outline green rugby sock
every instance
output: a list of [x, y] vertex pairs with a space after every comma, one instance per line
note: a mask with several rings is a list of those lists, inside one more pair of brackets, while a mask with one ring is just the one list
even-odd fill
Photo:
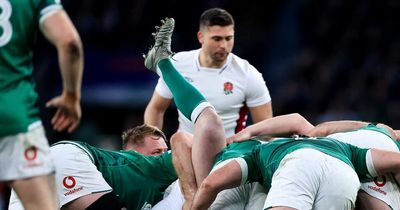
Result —
[[194, 87], [188, 82], [182, 76], [175, 68], [169, 59], [163, 59], [158, 62], [158, 66], [161, 71], [163, 79], [171, 91], [173, 95], [175, 103], [178, 108], [183, 115], [187, 118], [191, 120], [191, 116], [194, 109], [201, 103], [206, 101], [203, 95]]

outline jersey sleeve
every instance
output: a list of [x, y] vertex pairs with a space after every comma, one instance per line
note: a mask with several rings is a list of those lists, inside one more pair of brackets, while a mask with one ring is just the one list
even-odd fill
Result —
[[62, 5], [60, 0], [41, 0], [40, 4], [39, 5], [39, 23], [41, 23], [48, 17], [55, 13], [55, 12], [60, 10], [63, 9]]
[[168, 87], [165, 82], [162, 78], [163, 77], [160, 77], [157, 84], [155, 88], [155, 92], [156, 92], [161, 96], [168, 99], [172, 99], [173, 97], [172, 93]]
[[[247, 171], [243, 171], [242, 169], [242, 182], [245, 181], [245, 183], [257, 182], [261, 182], [262, 180], [261, 174], [256, 164], [256, 162], [253, 156], [251, 153], [247, 153], [247, 154], [240, 158], [240, 159], [244, 160], [244, 161], [247, 166]], [[241, 168], [243, 168], [242, 165]]]
[[349, 144], [352, 155], [351, 157], [351, 161], [357, 174], [361, 180], [364, 180], [370, 178], [371, 176], [368, 170], [367, 161], [367, 157], [366, 159], [368, 149], [362, 149], [360, 148]]
[[178, 178], [173, 165], [172, 159], [172, 155], [171, 151], [169, 151], [159, 156], [158, 157], [158, 162], [160, 171], [159, 171], [162, 175], [163, 179], [165, 179], [164, 181], [168, 182], [168, 183], [173, 181], [177, 179]]
[[248, 107], [253, 107], [265, 104], [271, 101], [271, 99], [269, 91], [263, 78], [261, 73], [256, 70], [253, 66], [250, 66], [247, 79], [246, 92], [245, 91], [246, 97], [246, 103]]

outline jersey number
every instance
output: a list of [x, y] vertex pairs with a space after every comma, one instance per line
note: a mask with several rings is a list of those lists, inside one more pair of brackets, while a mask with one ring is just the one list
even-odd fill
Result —
[[11, 4], [10, 4], [8, 0], [0, 0], [0, 47], [1, 47], [7, 44], [10, 40], [12, 36], [12, 28], [11, 23], [9, 20], [11, 16], [12, 10]]

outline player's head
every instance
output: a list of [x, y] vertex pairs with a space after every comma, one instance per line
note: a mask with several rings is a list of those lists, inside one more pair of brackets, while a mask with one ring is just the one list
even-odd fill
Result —
[[206, 55], [210, 57], [213, 62], [218, 63], [225, 63], [228, 54], [232, 51], [234, 43], [234, 21], [232, 15], [224, 9], [216, 8], [212, 8], [203, 12], [200, 18], [199, 29], [197, 36], [199, 41], [202, 46], [202, 50]]
[[234, 28], [234, 20], [231, 14], [225, 10], [220, 8], [212, 8], [203, 12], [201, 16], [200, 15], [199, 31], [203, 30], [208, 27], [215, 26], [225, 27], [228, 26], [233, 26]]
[[166, 139], [165, 135], [161, 130], [156, 127], [146, 124], [130, 128], [123, 132], [122, 137], [122, 146], [124, 150], [133, 150], [139, 153], [149, 156], [156, 156], [166, 152], [168, 148], [166, 144]]

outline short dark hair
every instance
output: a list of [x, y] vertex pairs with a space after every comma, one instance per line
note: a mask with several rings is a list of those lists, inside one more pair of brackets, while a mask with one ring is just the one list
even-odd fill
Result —
[[140, 145], [144, 143], [144, 137], [148, 135], [153, 135], [158, 137], [162, 137], [166, 142], [166, 137], [164, 133], [159, 129], [157, 127], [145, 124], [143, 124], [132, 128], [130, 128], [123, 132], [122, 137], [122, 148], [125, 149], [128, 144], [131, 143], [135, 145]]
[[234, 25], [234, 20], [231, 14], [225, 10], [220, 8], [212, 8], [203, 12], [200, 18], [200, 22], [199, 24], [200, 30], [205, 27], [213, 26], [217, 25], [218, 26], [227, 26]]

